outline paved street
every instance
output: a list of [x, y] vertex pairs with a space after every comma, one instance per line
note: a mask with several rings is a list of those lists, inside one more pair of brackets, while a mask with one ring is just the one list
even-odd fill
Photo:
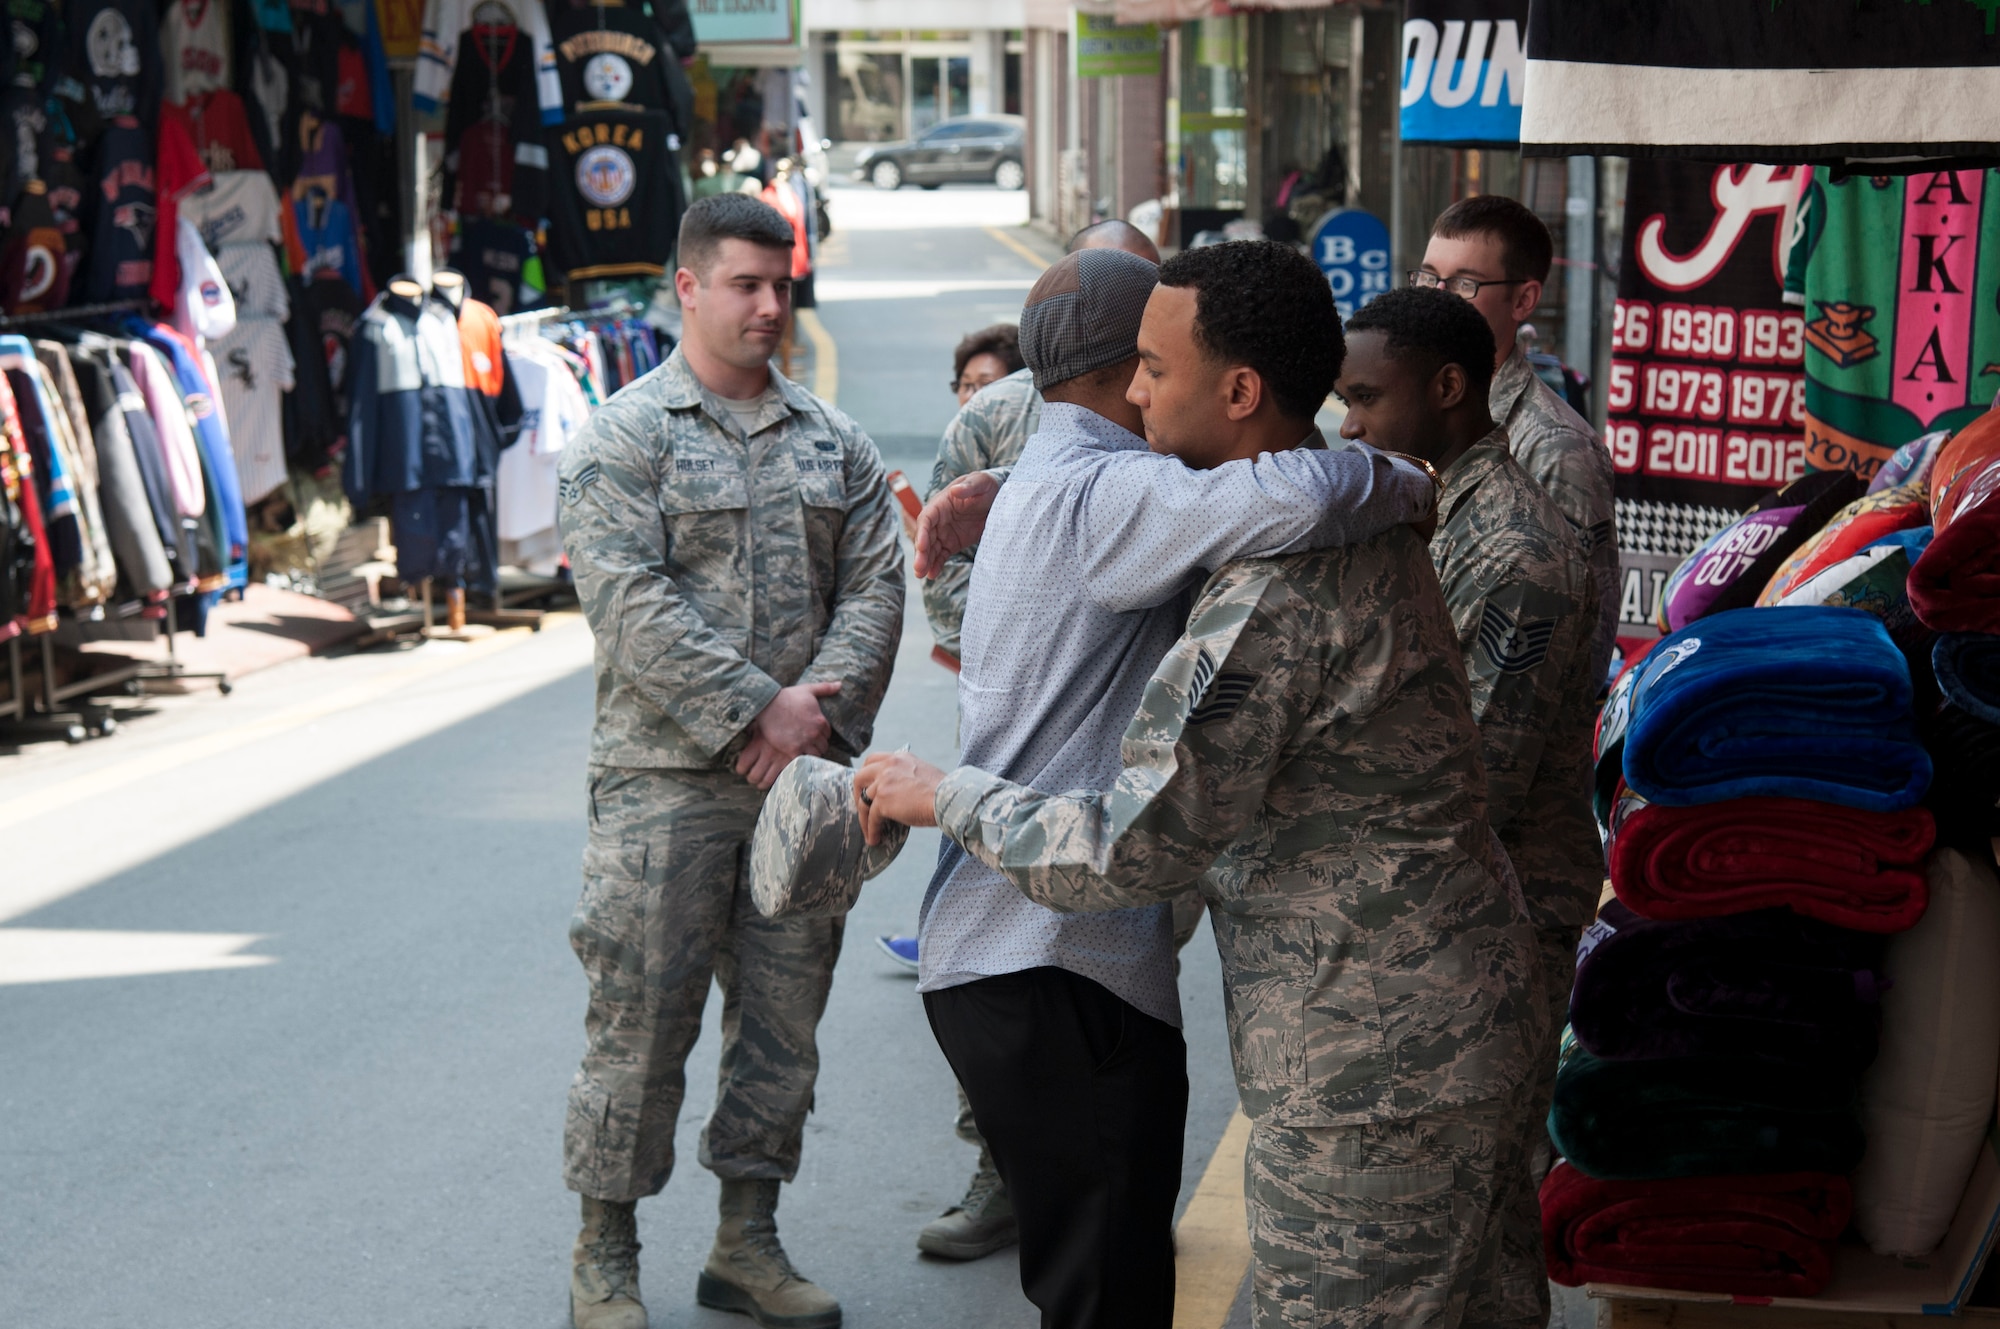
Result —
[[[564, 1095], [581, 1049], [585, 983], [565, 939], [584, 836], [583, 775], [591, 700], [589, 632], [573, 614], [528, 634], [300, 662], [241, 680], [234, 695], [168, 699], [103, 742], [0, 756], [0, 1098], [0, 1324], [32, 1327], [432, 1326], [555, 1329], [563, 1324], [576, 1207], [559, 1174]], [[915, 1230], [958, 1197], [974, 1158], [952, 1135], [953, 1089], [912, 987], [871, 938], [913, 926], [936, 835], [922, 832], [853, 913], [822, 1033], [823, 1069], [800, 1175], [780, 1203], [781, 1232], [800, 1267], [843, 1300], [849, 1326], [1032, 1326], [1011, 1252], [965, 1267], [919, 1258]], [[950, 187], [939, 192], [838, 190], [821, 277], [821, 381], [836, 367], [838, 400], [922, 488], [951, 408], [949, 347], [962, 332], [1015, 313], [1038, 270], [1021, 195]], [[696, 1136], [712, 1095], [719, 1009], [711, 1003], [679, 1135], [680, 1170], [664, 1194], [640, 1206], [645, 1291], [655, 1326], [743, 1326], [745, 1319], [695, 1309], [692, 1287], [715, 1226], [715, 1180], [694, 1162]], [[1193, 1192], [1234, 1111], [1214, 950], [1204, 930], [1187, 950], [1182, 982], [1193, 1084], [1183, 1201]], [[876, 739], [950, 765], [955, 727], [952, 679], [933, 663], [914, 588], [902, 650]]]

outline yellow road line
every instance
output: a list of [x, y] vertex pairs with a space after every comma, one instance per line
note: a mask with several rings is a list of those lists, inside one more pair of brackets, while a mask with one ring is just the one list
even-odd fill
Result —
[[1244, 1200], [1244, 1160], [1251, 1128], [1248, 1120], [1239, 1107], [1233, 1115], [1175, 1231], [1176, 1290], [1173, 1329], [1222, 1329], [1251, 1260]]
[[0, 809], [0, 829], [29, 822], [69, 805], [141, 781], [154, 779], [189, 763], [225, 753], [404, 690], [420, 682], [531, 639], [535, 634], [522, 627], [502, 630], [446, 657], [428, 659], [248, 722], [130, 757], [116, 764], [9, 799]]
[[838, 368], [838, 351], [834, 340], [813, 309], [795, 310], [795, 321], [798, 329], [813, 346], [814, 364], [811, 388], [814, 394], [830, 404], [837, 404]]
[[995, 227], [984, 228], [987, 235], [1033, 264], [1038, 271], [1046, 269], [1049, 265], [1049, 261], [1014, 237]]

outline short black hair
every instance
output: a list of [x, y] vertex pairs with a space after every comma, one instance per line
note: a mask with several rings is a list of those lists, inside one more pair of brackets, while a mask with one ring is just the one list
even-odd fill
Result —
[[1553, 263], [1553, 239], [1545, 223], [1530, 209], [1516, 200], [1500, 195], [1479, 195], [1456, 202], [1437, 218], [1432, 229], [1433, 236], [1446, 239], [1461, 239], [1476, 235], [1491, 235], [1500, 240], [1506, 279], [1529, 280], [1546, 283]]
[[688, 208], [681, 222], [678, 239], [678, 263], [705, 278], [723, 239], [738, 239], [766, 248], [791, 252], [795, 239], [791, 224], [777, 209], [755, 197], [731, 191], [702, 198]]
[[1316, 264], [1290, 245], [1262, 240], [1229, 242], [1187, 250], [1167, 260], [1159, 270], [1159, 285], [1196, 291], [1195, 341], [1217, 359], [1255, 369], [1284, 417], [1308, 421], [1320, 409], [1338, 376], [1346, 348], [1328, 280]]
[[969, 360], [981, 354], [992, 354], [1007, 365], [1009, 374], [1025, 368], [1025, 361], [1020, 350], [1018, 326], [1008, 323], [999, 323], [968, 334], [958, 343], [954, 351], [953, 381], [963, 377], [965, 367]]
[[1458, 364], [1466, 375], [1469, 399], [1485, 402], [1493, 375], [1496, 345], [1489, 325], [1469, 300], [1437, 288], [1410, 287], [1391, 290], [1376, 297], [1349, 318], [1346, 329], [1348, 337], [1363, 332], [1381, 332], [1394, 359], [1421, 358], [1427, 365], [1426, 372], [1433, 375], [1446, 364]]

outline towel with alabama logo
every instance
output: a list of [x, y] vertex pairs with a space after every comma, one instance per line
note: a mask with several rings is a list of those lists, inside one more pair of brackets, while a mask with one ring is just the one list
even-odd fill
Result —
[[571, 280], [661, 275], [671, 254], [682, 213], [678, 164], [669, 142], [669, 119], [660, 111], [621, 109], [579, 114], [551, 132], [551, 256], [555, 266]]

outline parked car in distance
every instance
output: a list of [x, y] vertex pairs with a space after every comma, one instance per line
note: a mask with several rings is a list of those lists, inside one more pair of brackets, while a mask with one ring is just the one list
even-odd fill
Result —
[[852, 175], [858, 181], [871, 181], [877, 188], [895, 190], [910, 182], [931, 190], [946, 182], [990, 182], [1003, 189], [1018, 190], [1026, 185], [1023, 163], [1024, 121], [1016, 115], [959, 116], [941, 121], [912, 139], [862, 149]]

